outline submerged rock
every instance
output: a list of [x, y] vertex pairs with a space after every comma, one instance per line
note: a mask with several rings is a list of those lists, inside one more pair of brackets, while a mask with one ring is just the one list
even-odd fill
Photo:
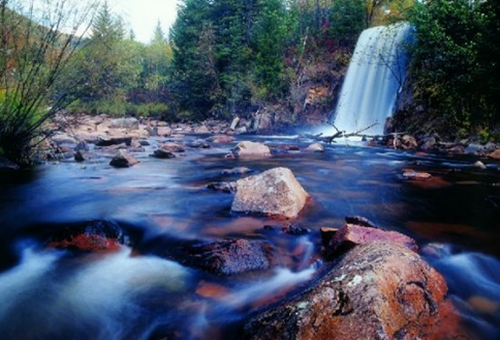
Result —
[[274, 340], [285, 339], [305, 340], [322, 339], [428, 339], [434, 332], [447, 290], [444, 278], [416, 254], [405, 247], [394, 243], [377, 242], [355, 247], [329, 272], [315, 284], [297, 296], [251, 318], [244, 326], [244, 339]]
[[238, 144], [233, 151], [237, 156], [242, 157], [267, 157], [271, 156], [271, 151], [269, 147], [261, 143], [257, 143], [248, 141], [243, 141]]
[[154, 151], [154, 152], [151, 156], [156, 158], [163, 159], [169, 159], [177, 157], [171, 152], [163, 149], [158, 149]]
[[233, 142], [235, 138], [231, 136], [225, 135], [217, 135], [206, 139], [209, 141], [215, 143], [229, 143]]
[[363, 245], [375, 242], [381, 242], [394, 243], [402, 245], [413, 251], [417, 251], [418, 247], [414, 239], [402, 234], [394, 231], [385, 231], [373, 228], [350, 224], [347, 224], [337, 231], [328, 244], [326, 250], [327, 256], [331, 256], [332, 254], [336, 254], [340, 251], [351, 248], [356, 245]]
[[160, 149], [170, 152], [181, 153], [185, 152], [185, 149], [183, 145], [178, 143], [168, 142], [160, 145]]
[[207, 188], [211, 190], [224, 192], [227, 193], [235, 193], [237, 189], [236, 187], [236, 183], [234, 182], [215, 182], [207, 185]]
[[84, 162], [86, 160], [84, 156], [80, 150], [78, 150], [74, 155], [75, 161], [78, 162]]
[[110, 165], [119, 168], [126, 168], [135, 165], [139, 163], [139, 161], [134, 158], [128, 151], [124, 150], [118, 150], [118, 151], [112, 160], [111, 159]]
[[120, 246], [129, 242], [129, 238], [118, 224], [113, 222], [101, 220], [96, 220], [85, 224], [71, 227], [67, 227], [53, 235], [49, 241], [48, 246], [53, 248], [68, 249], [83, 251], [108, 251], [117, 250]]
[[303, 208], [310, 196], [303, 188], [289, 169], [285, 168], [275, 168], [258, 175], [247, 177], [236, 182], [237, 192], [231, 208], [232, 212], [255, 213], [290, 218], [295, 218]]
[[296, 236], [300, 236], [305, 235], [310, 233], [312, 231], [308, 228], [303, 226], [291, 224], [289, 224], [289, 225], [282, 228], [282, 232], [289, 235]]
[[411, 170], [412, 171], [407, 171], [403, 173], [403, 177], [408, 180], [426, 181], [432, 178], [432, 175], [428, 173], [422, 172], [418, 172]]
[[193, 148], [198, 148], [207, 149], [211, 148], [210, 144], [208, 143], [204, 140], [196, 140], [192, 142], [187, 144], [188, 147]]
[[230, 275], [239, 274], [250, 271], [268, 269], [271, 265], [271, 255], [269, 245], [258, 242], [240, 239], [229, 240], [206, 244], [185, 246], [181, 252], [184, 252], [183, 258], [181, 262], [189, 266], [203, 269], [216, 274]]

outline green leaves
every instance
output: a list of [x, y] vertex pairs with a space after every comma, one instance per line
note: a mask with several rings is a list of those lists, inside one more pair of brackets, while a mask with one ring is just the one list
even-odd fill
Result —
[[462, 126], [466, 126], [471, 123], [478, 124], [493, 117], [497, 118], [498, 106], [493, 99], [499, 95], [498, 87], [491, 86], [485, 87], [484, 83], [493, 85], [498, 77], [491, 72], [490, 55], [499, 56], [493, 41], [500, 31], [494, 27], [498, 19], [495, 10], [499, 6], [497, 1], [436, 0], [416, 4], [409, 18], [416, 28], [417, 42], [412, 48], [413, 55], [411, 70], [419, 100], [423, 102], [436, 114], [442, 115]]

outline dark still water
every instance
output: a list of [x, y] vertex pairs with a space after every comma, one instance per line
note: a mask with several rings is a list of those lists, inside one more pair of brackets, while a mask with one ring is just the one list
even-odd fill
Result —
[[[127, 169], [114, 169], [108, 165], [110, 156], [97, 152], [94, 159], [84, 165], [72, 162], [42, 165], [31, 171], [1, 171], [0, 177], [0, 339], [230, 339], [238, 337], [238, 325], [249, 313], [309, 283], [321, 262], [319, 227], [341, 227], [345, 216], [361, 215], [386, 229], [400, 231], [417, 239], [425, 256], [447, 279], [451, 298], [463, 317], [463, 323], [474, 339], [499, 339], [500, 333], [500, 164], [490, 163], [485, 171], [473, 167], [475, 159], [409, 153], [383, 148], [337, 145], [328, 146], [325, 153], [292, 152], [259, 160], [237, 160], [223, 158], [236, 143], [219, 145], [207, 150], [190, 149], [175, 159], [161, 160], [148, 157], [160, 140], [152, 139], [147, 151], [135, 155], [142, 163]], [[233, 195], [208, 190], [205, 186], [211, 182], [237, 180], [241, 175], [222, 175], [222, 171], [243, 165], [257, 173], [279, 166], [289, 167], [313, 199], [294, 223], [311, 229], [312, 233], [300, 237], [262, 231], [264, 225], [283, 225], [287, 223], [263, 217], [239, 216], [229, 213]], [[215, 241], [230, 238], [241, 238], [271, 242], [276, 249], [277, 265], [274, 269], [227, 277], [214, 275], [156, 256], [158, 248], [171, 246], [171, 240]], [[50, 249], [45, 246], [47, 235], [67, 225], [98, 219], [115, 221], [125, 228], [133, 240], [133, 247], [122, 247], [118, 252], [89, 254]], [[295, 144], [305, 148], [311, 141], [268, 137], [250, 137], [272, 146]], [[406, 181], [401, 174], [409, 168], [432, 173], [434, 179], [424, 182]]]

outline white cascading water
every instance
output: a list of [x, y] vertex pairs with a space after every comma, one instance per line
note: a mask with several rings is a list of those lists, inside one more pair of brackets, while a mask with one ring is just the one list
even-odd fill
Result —
[[405, 45], [411, 37], [411, 26], [407, 24], [395, 24], [397, 25], [375, 27], [363, 31], [357, 43], [354, 54], [350, 63], [335, 112], [334, 125], [340, 130], [349, 133], [356, 132], [375, 124], [377, 124], [362, 133], [373, 135], [379, 135], [383, 133], [386, 119], [394, 113], [399, 93], [401, 93], [406, 75], [406, 70], [408, 63], [408, 58], [405, 52]]

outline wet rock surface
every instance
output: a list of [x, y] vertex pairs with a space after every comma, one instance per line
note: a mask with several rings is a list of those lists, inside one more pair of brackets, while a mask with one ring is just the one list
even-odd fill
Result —
[[234, 239], [215, 242], [185, 241], [178, 241], [173, 244], [163, 251], [162, 256], [179, 262], [187, 266], [201, 269], [215, 274], [224, 275], [234, 275], [252, 271], [268, 269], [272, 266], [272, 249], [270, 245], [265, 243], [254, 241], [250, 241], [243, 239]]
[[321, 144], [319, 143], [315, 143], [308, 146], [308, 147], [303, 150], [306, 152], [324, 152], [325, 150], [324, 146]]
[[237, 192], [231, 208], [232, 212], [247, 213], [253, 213], [269, 215], [288, 218], [295, 218], [304, 207], [310, 195], [304, 189], [289, 169], [285, 168], [275, 168], [258, 175], [247, 177], [236, 182]]
[[379, 229], [352, 224], [347, 224], [337, 231], [329, 242], [326, 251], [327, 257], [331, 257], [332, 255], [349, 249], [356, 245], [364, 245], [375, 242], [382, 242], [399, 244], [413, 251], [418, 251], [417, 243], [409, 237], [400, 233], [393, 231], [384, 231]]
[[117, 168], [125, 168], [130, 167], [139, 163], [139, 161], [132, 156], [128, 151], [124, 150], [118, 150], [118, 151], [111, 161], [110, 165]]
[[403, 174], [403, 178], [407, 180], [424, 181], [430, 180], [432, 177], [432, 175], [428, 173], [409, 170], [410, 171], [405, 171]]
[[196, 140], [194, 141], [186, 144], [186, 145], [191, 148], [200, 149], [207, 149], [211, 148], [211, 145], [207, 142], [204, 140]]
[[230, 143], [234, 141], [235, 139], [235, 137], [226, 135], [217, 135], [210, 137], [206, 140], [215, 143]]
[[82, 152], [81, 151], [77, 151], [74, 155], [75, 161], [78, 162], [84, 162], [86, 160]]
[[166, 143], [162, 143], [160, 146], [161, 149], [172, 153], [184, 153], [185, 151], [185, 149], [183, 145], [179, 143], [167, 142]]
[[55, 248], [75, 250], [88, 252], [103, 251], [111, 251], [119, 249], [121, 245], [129, 244], [129, 238], [120, 226], [114, 222], [102, 220], [98, 220], [89, 222], [82, 225], [78, 225], [67, 227], [55, 233], [50, 239], [48, 243], [48, 247]]
[[236, 182], [215, 182], [207, 185], [207, 188], [214, 191], [218, 191], [226, 193], [234, 193], [237, 191]]
[[233, 151], [234, 154], [239, 157], [267, 157], [271, 156], [271, 151], [269, 147], [261, 143], [251, 142], [247, 141], [243, 141], [238, 144]]
[[162, 149], [156, 149], [151, 156], [155, 158], [162, 159], [169, 159], [176, 158], [175, 154], [169, 151]]
[[447, 292], [447, 286], [442, 276], [431, 267], [415, 253], [398, 244], [378, 242], [356, 247], [345, 255], [330, 271], [313, 286], [291, 299], [258, 314], [248, 320], [244, 326], [244, 339], [283, 339], [409, 339], [428, 339], [434, 334], [442, 303]]

